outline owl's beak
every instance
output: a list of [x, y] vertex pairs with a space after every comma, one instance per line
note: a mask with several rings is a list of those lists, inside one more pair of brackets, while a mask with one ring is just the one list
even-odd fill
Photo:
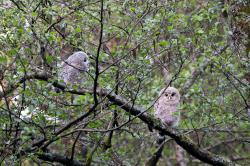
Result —
[[169, 100], [173, 98], [171, 97], [170, 95], [168, 98]]

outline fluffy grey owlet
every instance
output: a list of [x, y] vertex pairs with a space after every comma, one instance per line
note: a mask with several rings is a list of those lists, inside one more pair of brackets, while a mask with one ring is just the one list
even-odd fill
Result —
[[[180, 118], [180, 114], [178, 110], [177, 109], [180, 99], [180, 94], [178, 90], [176, 88], [172, 87], [168, 87], [166, 90], [165, 88], [160, 91], [159, 95], [160, 95], [158, 100], [157, 101], [154, 105], [155, 113], [154, 112], [155, 117], [160, 119], [163, 123], [164, 125], [172, 127], [176, 127]], [[165, 91], [163, 90], [165, 89]]]
[[61, 79], [67, 84], [79, 85], [80, 84], [84, 82], [84, 77], [86, 77], [86, 72], [89, 68], [89, 64], [88, 57], [86, 53], [81, 51], [77, 51], [79, 52], [76, 52], [70, 56], [62, 63], [62, 68], [59, 74], [60, 79]]

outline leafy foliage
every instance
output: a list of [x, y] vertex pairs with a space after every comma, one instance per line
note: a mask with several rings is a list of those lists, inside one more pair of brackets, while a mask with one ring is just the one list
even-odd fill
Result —
[[[0, 162], [4, 165], [19, 163], [28, 164], [40, 164], [51, 163], [60, 161], [41, 157], [40, 153], [51, 153], [60, 154], [73, 161], [95, 165], [142, 165], [157, 149], [157, 131], [150, 132], [147, 125], [130, 114], [101, 94], [102, 89], [108, 90], [127, 99], [134, 107], [139, 106], [147, 109], [147, 115], [153, 116], [153, 105], [160, 89], [170, 84], [180, 90], [182, 97], [180, 107], [182, 119], [177, 130], [189, 137], [202, 149], [206, 149], [215, 154], [226, 156], [238, 164], [246, 165], [250, 163], [249, 129], [250, 113], [250, 101], [249, 84], [250, 80], [249, 49], [250, 24], [249, 19], [250, 4], [246, 1], [174, 1], [165, 2], [161, 0], [119, 1], [109, 0], [101, 1], [77, 0], [65, 1], [36, 0], [32, 1], [7, 1], [0, 1], [0, 80]], [[85, 83], [79, 87], [67, 88], [58, 92], [55, 87], [55, 82], [63, 83], [58, 77], [61, 62], [74, 52], [80, 50], [89, 54], [91, 66]], [[159, 165], [176, 164], [179, 160], [174, 147], [174, 141], [170, 139], [166, 142]], [[182, 159], [187, 165], [199, 165], [201, 161], [197, 161], [186, 152]], [[40, 73], [46, 73], [50, 79], [43, 79], [36, 77], [24, 80], [28, 76]], [[94, 98], [96, 93], [94, 85], [98, 85], [98, 104]], [[79, 121], [74, 120], [86, 114], [86, 117]], [[72, 95], [76, 91], [84, 91], [84, 93]], [[83, 155], [83, 150], [87, 150], [87, 155]], [[70, 127], [65, 127], [74, 121]], [[46, 140], [39, 144], [39, 140]]]

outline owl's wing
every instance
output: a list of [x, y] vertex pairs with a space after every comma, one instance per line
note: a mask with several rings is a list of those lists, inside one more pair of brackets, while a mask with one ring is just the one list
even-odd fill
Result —
[[65, 75], [66, 77], [65, 69], [66, 67], [64, 62], [62, 62], [58, 67], [58, 73], [59, 79], [65, 80], [64, 79]]
[[154, 116], [158, 118], [159, 116], [159, 101], [157, 100], [154, 105]]

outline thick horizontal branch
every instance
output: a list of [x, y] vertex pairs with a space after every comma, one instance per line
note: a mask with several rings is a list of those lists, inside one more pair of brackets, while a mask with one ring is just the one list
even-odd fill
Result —
[[208, 151], [200, 149], [197, 145], [196, 145], [187, 137], [183, 135], [181, 135], [176, 131], [170, 128], [163, 127], [157, 120], [147, 115], [142, 113], [145, 109], [141, 108], [137, 106], [133, 106], [133, 105], [129, 103], [124, 99], [119, 96], [112, 94], [106, 94], [109, 99], [116, 104], [122, 108], [127, 112], [135, 116], [138, 116], [140, 119], [151, 127], [159, 131], [164, 134], [169, 136], [175, 140], [175, 142], [188, 152], [190, 154], [196, 158], [206, 163], [218, 166], [234, 165], [234, 163], [218, 155], [213, 154]]
[[[206, 163], [218, 166], [222, 166], [235, 165], [233, 162], [218, 155], [213, 154], [208, 151], [204, 150], [200, 148], [195, 144], [187, 137], [170, 128], [167, 128], [161, 125], [161, 124], [158, 120], [153, 118], [143, 113], [147, 110], [143, 108], [132, 104], [122, 97], [109, 92], [110, 91], [104, 90], [100, 90], [96, 92], [98, 93], [98, 95], [106, 96], [110, 101], [119, 106], [124, 110], [132, 115], [136, 116], [141, 119], [141, 120], [152, 128], [159, 131], [164, 134], [169, 136], [175, 140], [175, 142], [188, 152], [190, 154], [196, 158]], [[36, 79], [40, 80], [49, 81], [49, 76], [45, 74], [39, 73], [41, 74], [28, 75], [20, 80], [18, 83], [20, 84], [26, 80], [32, 79]], [[73, 94], [77, 94], [82, 95], [86, 93], [92, 93], [91, 90], [89, 90], [84, 89], [77, 91], [73, 90], [67, 91]], [[52, 85], [60, 89], [64, 90], [67, 88], [66, 87], [55, 82], [53, 82]], [[12, 91], [20, 85], [17, 84], [9, 87], [10, 89], [5, 90], [5, 96], [8, 91], [8, 93]], [[4, 96], [4, 94], [0, 94], [0, 98]]]
[[76, 160], [71, 160], [71, 159], [66, 157], [65, 155], [63, 156], [58, 154], [50, 153], [36, 153], [36, 155], [37, 155], [39, 159], [46, 161], [55, 162], [65, 165], [78, 166], [84, 166], [84, 164]]

